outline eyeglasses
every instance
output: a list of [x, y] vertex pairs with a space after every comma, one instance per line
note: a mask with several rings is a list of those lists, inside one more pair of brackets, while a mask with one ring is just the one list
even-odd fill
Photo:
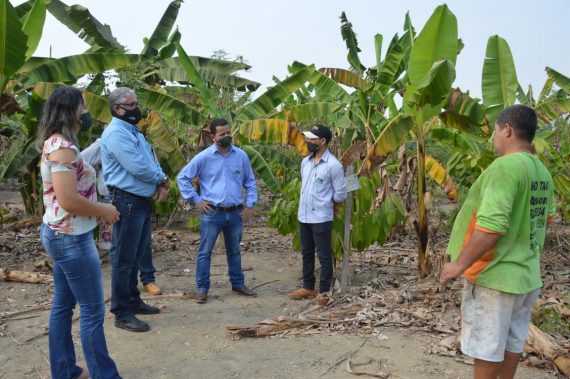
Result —
[[125, 106], [130, 108], [134, 108], [138, 106], [140, 104], [137, 102], [132, 102], [130, 103], [124, 103], [116, 104], [114, 105], [121, 106]]

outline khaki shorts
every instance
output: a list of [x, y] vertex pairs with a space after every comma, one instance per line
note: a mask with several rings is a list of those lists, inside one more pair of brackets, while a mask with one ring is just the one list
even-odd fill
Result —
[[471, 284], [468, 280], [464, 280], [464, 286], [461, 310], [462, 314], [461, 349], [463, 353], [474, 358], [494, 362], [502, 362], [504, 358], [504, 352], [522, 353], [527, 337], [532, 308], [540, 293], [540, 289], [521, 295], [507, 293]]

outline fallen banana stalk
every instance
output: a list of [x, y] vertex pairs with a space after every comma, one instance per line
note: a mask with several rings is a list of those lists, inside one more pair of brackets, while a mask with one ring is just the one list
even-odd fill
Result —
[[12, 281], [25, 283], [42, 284], [52, 284], [53, 280], [52, 276], [33, 272], [20, 271], [16, 270], [12, 270], [5, 268], [0, 268], [0, 279], [6, 281]]

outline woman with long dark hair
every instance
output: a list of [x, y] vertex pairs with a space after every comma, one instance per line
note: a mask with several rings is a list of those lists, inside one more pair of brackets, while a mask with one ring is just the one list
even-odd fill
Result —
[[[119, 220], [119, 213], [113, 205], [96, 202], [95, 170], [82, 160], [77, 141], [77, 132], [90, 128], [91, 120], [80, 90], [68, 86], [58, 88], [51, 93], [43, 109], [38, 138], [38, 148], [41, 152], [41, 171], [43, 186], [43, 202], [45, 211], [41, 228], [41, 241], [52, 260], [55, 291], [49, 322], [49, 354], [52, 378], [62, 379], [89, 378], [120, 378], [116, 365], [108, 354], [103, 327], [105, 309], [102, 276], [98, 253], [93, 236], [98, 216], [111, 224]], [[73, 310], [77, 302], [80, 308], [80, 334], [83, 351], [89, 374], [77, 365], [71, 331]]]

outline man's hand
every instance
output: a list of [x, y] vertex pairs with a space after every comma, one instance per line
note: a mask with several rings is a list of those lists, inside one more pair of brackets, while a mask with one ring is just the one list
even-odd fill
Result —
[[443, 266], [440, 277], [440, 287], [443, 291], [448, 281], [456, 278], [462, 274], [468, 268], [485, 254], [490, 252], [498, 242], [502, 235], [497, 233], [491, 233], [475, 229], [469, 241], [454, 262], [447, 263]]
[[201, 200], [197, 205], [197, 207], [201, 214], [202, 213], [210, 213], [213, 209], [211, 205], [212, 204], [210, 204], [204, 200]]
[[157, 190], [154, 197], [159, 202], [166, 202], [168, 198], [168, 189], [163, 186], [160, 186]]
[[161, 187], [163, 187], [168, 191], [170, 189], [171, 185], [170, 181], [167, 177], [166, 179], [161, 185]]
[[341, 203], [333, 202], [333, 212], [334, 216], [339, 216], [340, 213], [340, 209]]
[[248, 218], [252, 216], [253, 214], [253, 209], [251, 208], [244, 207], [242, 210], [241, 214], [242, 218]]
[[448, 281], [456, 278], [462, 274], [466, 269], [456, 261], [454, 262], [450, 262], [445, 264], [442, 269], [440, 276], [440, 289], [442, 290], [446, 288]]

